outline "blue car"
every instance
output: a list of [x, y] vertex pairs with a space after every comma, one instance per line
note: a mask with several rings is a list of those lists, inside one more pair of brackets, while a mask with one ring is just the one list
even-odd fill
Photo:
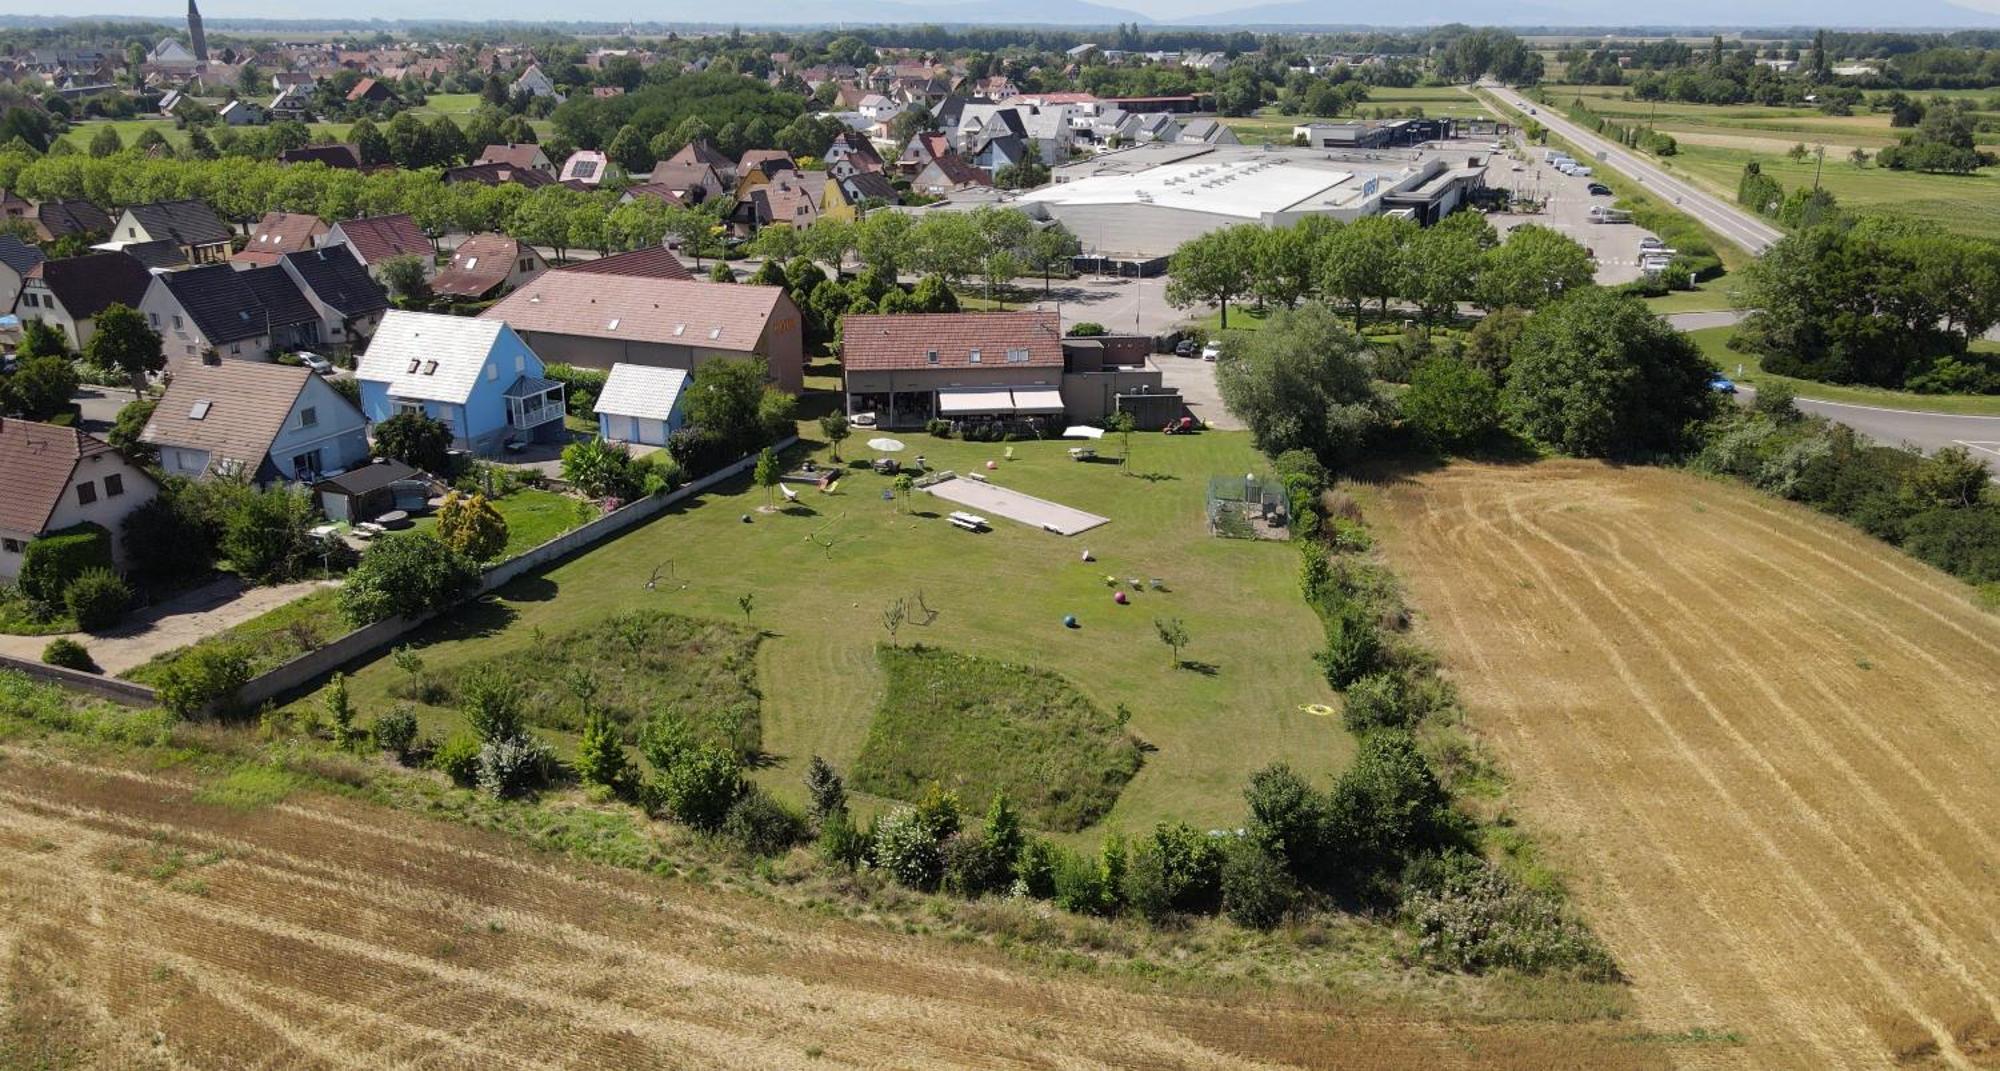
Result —
[[1738, 389], [1736, 384], [1725, 376], [1718, 374], [1710, 379], [1708, 386], [1713, 391], [1734, 395]]

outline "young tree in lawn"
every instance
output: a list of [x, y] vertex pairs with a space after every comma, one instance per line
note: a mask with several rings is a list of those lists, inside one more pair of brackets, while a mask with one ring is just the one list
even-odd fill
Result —
[[1238, 225], [1217, 230], [1183, 243], [1170, 258], [1166, 300], [1172, 307], [1183, 308], [1198, 304], [1213, 304], [1220, 308], [1220, 326], [1228, 328], [1228, 303], [1251, 291], [1257, 246], [1261, 241], [1261, 228], [1251, 225]]
[[894, 489], [902, 500], [904, 512], [909, 512], [915, 484], [914, 477], [906, 471], [898, 475], [893, 482]]
[[819, 418], [820, 429], [830, 445], [830, 459], [837, 464], [842, 460], [839, 453], [840, 444], [851, 435], [850, 423], [845, 413], [834, 411]]
[[1172, 654], [1172, 665], [1177, 668], [1182, 664], [1178, 653], [1191, 642], [1189, 633], [1182, 620], [1176, 617], [1154, 619], [1156, 634], [1162, 643], [1170, 647]]
[[767, 506], [774, 507], [782, 472], [780, 463], [774, 452], [768, 447], [760, 451], [756, 461], [753, 476], [754, 484], [766, 490]]
[[750, 624], [752, 612], [755, 604], [755, 593], [747, 592], [738, 596], [737, 605], [745, 617], [746, 626]]
[[1129, 464], [1131, 435], [1135, 427], [1135, 420], [1130, 412], [1121, 410], [1105, 420], [1106, 430], [1121, 435], [1121, 465]]
[[101, 368], [122, 370], [130, 377], [136, 399], [144, 391], [147, 374], [160, 371], [165, 364], [161, 335], [149, 325], [144, 315], [122, 304], [114, 302], [99, 312], [95, 319], [95, 331], [85, 346], [83, 355], [88, 362]]
[[463, 495], [456, 491], [448, 493], [438, 512], [437, 535], [446, 545], [476, 563], [496, 559], [506, 547], [509, 533], [507, 521], [483, 494]]
[[353, 747], [359, 738], [354, 725], [354, 711], [349, 697], [345, 674], [337, 672], [332, 676], [324, 702], [325, 710], [333, 729], [335, 747], [345, 750]]
[[907, 605], [904, 599], [899, 598], [883, 609], [881, 618], [883, 626], [888, 634], [891, 647], [895, 646], [897, 635], [907, 616]]

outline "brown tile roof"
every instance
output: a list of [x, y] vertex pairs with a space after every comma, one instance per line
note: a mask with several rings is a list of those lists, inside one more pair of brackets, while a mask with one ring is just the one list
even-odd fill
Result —
[[504, 164], [522, 168], [548, 167], [550, 163], [541, 145], [532, 143], [487, 144], [474, 164]]
[[225, 460], [239, 463], [247, 473], [259, 470], [313, 372], [301, 367], [250, 361], [225, 361], [212, 365], [196, 360], [182, 360], [174, 363], [171, 381], [141, 435], [142, 441], [158, 446], [176, 446], [210, 452], [212, 462]]
[[927, 172], [934, 168], [946, 183], [954, 187], [973, 186], [992, 186], [992, 180], [982, 171], [955, 154], [947, 154], [935, 158], [925, 170]]
[[797, 165], [787, 151], [774, 149], [752, 149], [744, 152], [737, 166], [737, 172], [740, 177], [754, 170], [761, 170], [769, 176], [783, 170], [797, 170]]
[[689, 203], [689, 197], [686, 189], [658, 183], [643, 182], [627, 187], [624, 193], [633, 199], [649, 199], [672, 205], [681, 205]]
[[710, 164], [669, 159], [657, 162], [647, 179], [648, 183], [683, 190], [699, 188], [710, 189], [719, 189], [723, 183]]
[[445, 169], [441, 179], [447, 184], [474, 182], [489, 186], [496, 186], [511, 183], [530, 188], [535, 188], [556, 183], [557, 179], [549, 173], [532, 167], [511, 163], [483, 162]]
[[232, 261], [261, 265], [275, 264], [283, 253], [303, 251], [314, 247], [316, 238], [330, 228], [316, 215], [273, 211], [266, 214], [259, 222], [243, 248], [231, 257]]
[[375, 217], [366, 217], [341, 221], [337, 226], [364, 263], [373, 265], [398, 256], [413, 255], [429, 258], [434, 251], [428, 239], [407, 213]]
[[782, 288], [744, 284], [726, 284], [560, 271], [541, 274], [483, 312], [481, 318], [502, 320], [519, 331], [683, 345], [697, 349], [753, 353], [768, 324], [781, 315], [796, 315]]
[[[876, 314], [844, 316], [842, 323], [842, 365], [847, 370], [901, 370], [1027, 367], [1060, 369], [1064, 364], [1058, 315], [1053, 311], [1029, 311], [886, 315]], [[1027, 348], [1027, 362], [1009, 364], [1007, 350]], [[969, 356], [974, 349], [980, 350], [981, 360], [975, 365]], [[933, 365], [927, 355], [936, 350], [939, 360]]]
[[109, 444], [80, 430], [10, 418], [0, 419], [0, 529], [40, 535], [59, 504], [80, 459], [113, 451]]
[[431, 283], [431, 289], [440, 295], [473, 298], [484, 296], [506, 280], [520, 254], [520, 246], [516, 240], [504, 234], [489, 233], [470, 236], [456, 248], [449, 265], [441, 271]]
[[719, 174], [734, 174], [736, 162], [722, 153], [705, 140], [696, 140], [683, 147], [670, 158], [670, 162], [679, 163], [704, 163], [716, 169]]
[[772, 177], [771, 181], [751, 189], [748, 198], [758, 225], [783, 224], [803, 229], [816, 221], [820, 194], [824, 191], [825, 172], [809, 172], [815, 180], [808, 180], [798, 172], [782, 171]]
[[693, 274], [670, 249], [656, 246], [578, 262], [562, 267], [557, 271], [675, 280], [689, 280], [694, 278]]

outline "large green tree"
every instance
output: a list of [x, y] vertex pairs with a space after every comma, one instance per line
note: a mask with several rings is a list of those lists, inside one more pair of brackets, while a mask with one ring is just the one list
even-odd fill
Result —
[[1388, 302], [1403, 290], [1403, 247], [1418, 230], [1415, 224], [1398, 217], [1370, 216], [1334, 230], [1328, 236], [1322, 254], [1321, 287], [1328, 298], [1341, 300], [1351, 307], [1358, 324], [1364, 305], [1372, 301], [1386, 314]]
[[120, 370], [130, 377], [136, 397], [144, 388], [146, 375], [164, 369], [165, 361], [161, 335], [149, 325], [144, 315], [122, 304], [113, 302], [96, 315], [94, 332], [84, 348], [83, 355], [88, 362], [100, 368]]
[[1570, 238], [1547, 227], [1532, 224], [1514, 228], [1500, 244], [1489, 249], [1479, 267], [1477, 302], [1488, 310], [1509, 307], [1535, 309], [1592, 283], [1596, 266], [1588, 250]]
[[1278, 313], [1257, 332], [1247, 335], [1218, 364], [1217, 379], [1224, 403], [1247, 423], [1261, 451], [1274, 456], [1293, 449], [1307, 450], [1331, 465], [1349, 459], [1381, 417], [1382, 405], [1373, 385], [1370, 362], [1364, 341], [1323, 305], [1310, 304]]
[[1221, 228], [1183, 243], [1169, 259], [1166, 301], [1179, 309], [1199, 304], [1212, 304], [1220, 309], [1220, 325], [1227, 329], [1229, 302], [1250, 293], [1259, 249], [1263, 241], [1263, 230], [1253, 223]]
[[1506, 409], [1528, 434], [1556, 449], [1578, 456], [1637, 456], [1682, 447], [1694, 425], [1714, 412], [1715, 396], [1708, 385], [1715, 370], [1694, 343], [1639, 302], [1599, 287], [1585, 287], [1538, 311], [1525, 323], [1512, 355], [1503, 397]]

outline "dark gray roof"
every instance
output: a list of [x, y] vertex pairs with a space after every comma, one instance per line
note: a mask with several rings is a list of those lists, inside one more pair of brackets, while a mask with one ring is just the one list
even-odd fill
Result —
[[40, 203], [36, 210], [37, 219], [52, 238], [74, 233], [108, 235], [113, 223], [108, 213], [93, 203], [81, 200], [50, 199]]
[[295, 271], [298, 278], [315, 298], [347, 317], [360, 318], [386, 310], [389, 305], [383, 288], [369, 276], [365, 267], [343, 248], [320, 248], [282, 255], [281, 262]]
[[238, 271], [225, 264], [214, 264], [158, 276], [161, 281], [211, 344], [225, 344], [268, 334], [272, 326], [306, 322], [317, 317], [280, 268], [274, 267]]
[[900, 193], [885, 174], [871, 172], [859, 172], [839, 182], [855, 200], [878, 199], [892, 203], [900, 203]]
[[113, 302], [137, 309], [152, 279], [151, 273], [136, 259], [122, 252], [106, 252], [42, 262], [38, 269], [43, 280], [70, 316], [79, 320], [93, 317]]
[[143, 228], [156, 239], [171, 239], [183, 245], [194, 246], [228, 242], [232, 233], [208, 205], [192, 198], [130, 206], [128, 210]]
[[25, 276], [34, 266], [43, 262], [46, 258], [39, 248], [27, 243], [12, 235], [0, 235], [0, 263], [4, 263], [18, 274]]
[[371, 463], [359, 466], [339, 475], [323, 479], [317, 486], [321, 488], [329, 488], [351, 495], [358, 495], [389, 486], [399, 481], [422, 478], [422, 473], [405, 463], [391, 459], [377, 459]]
[[185, 266], [188, 262], [183, 246], [171, 239], [161, 239], [156, 241], [127, 243], [121, 247], [121, 251], [138, 260], [148, 268], [169, 269]]

